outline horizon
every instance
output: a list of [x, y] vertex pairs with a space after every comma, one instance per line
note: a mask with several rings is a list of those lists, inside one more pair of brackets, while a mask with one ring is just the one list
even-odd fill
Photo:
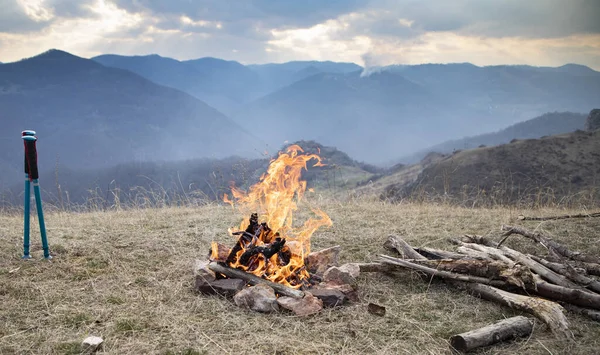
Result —
[[469, 63], [479, 66], [506, 65], [527, 65], [539, 67], [557, 67], [574, 62], [600, 71], [600, 27], [594, 17], [600, 10], [600, 2], [547, 0], [535, 0], [524, 3], [493, 0], [485, 2], [469, 0], [446, 1], [434, 0], [425, 2], [377, 0], [358, 0], [322, 2], [313, 0], [300, 3], [265, 0], [252, 0], [241, 4], [228, 1], [171, 1], [167, 3], [156, 1], [106, 0], [0, 0], [4, 10], [0, 17], [0, 62], [9, 63], [38, 54], [40, 48], [59, 48], [84, 58], [113, 53], [127, 56], [156, 54], [181, 61], [206, 57], [233, 60], [246, 65], [310, 60], [354, 63], [364, 67], [378, 67], [390, 65]]
[[[9, 64], [35, 58], [51, 51], [60, 51], [87, 60], [92, 60], [97, 57], [106, 56], [133, 57], [145, 57], [156, 56], [167, 59], [172, 59], [181, 62], [203, 59], [214, 59], [232, 62], [236, 62], [245, 66], [253, 66], [275, 64], [283, 64], [297, 62], [328, 62], [342, 64], [353, 64], [358, 66], [365, 70], [369, 68], [355, 62], [338, 62], [331, 60], [291, 60], [283, 62], [248, 63], [243, 63], [239, 61], [210, 56], [186, 59], [180, 59], [163, 55], [157, 53], [139, 54], [135, 54], [131, 55], [115, 53], [105, 53], [90, 57], [85, 57], [63, 49], [57, 48], [51, 48], [28, 57], [25, 57], [9, 62], [0, 61], [0, 64]], [[599, 73], [600, 70], [581, 63], [569, 62], [552, 66], [542, 65], [520, 64], [502, 64], [480, 65], [470, 62], [424, 62], [426, 63], [410, 64], [393, 63], [381, 66], [372, 66], [371, 69], [383, 68], [397, 66], [441, 65], [471, 65], [480, 68], [499, 66], [524, 66], [538, 68], [558, 68], [573, 65], [586, 67]]]

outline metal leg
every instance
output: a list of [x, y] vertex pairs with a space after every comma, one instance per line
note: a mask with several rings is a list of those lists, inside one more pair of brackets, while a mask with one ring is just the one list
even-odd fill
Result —
[[23, 249], [24, 251], [22, 259], [31, 259], [30, 252], [30, 201], [31, 197], [30, 186], [30, 182], [28, 174], [25, 174], [24, 204], [24, 230]]
[[39, 185], [39, 181], [35, 178], [33, 181], [34, 192], [36, 200], [36, 206], [40, 228], [42, 243], [44, 254], [44, 258], [51, 259], [46, 233], [44, 218], [43, 214], [41, 197]]

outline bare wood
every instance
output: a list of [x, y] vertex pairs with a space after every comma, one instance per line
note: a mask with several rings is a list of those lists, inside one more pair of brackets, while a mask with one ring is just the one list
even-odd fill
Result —
[[212, 262], [208, 264], [208, 268], [217, 273], [222, 274], [231, 278], [235, 278], [243, 280], [247, 282], [252, 285], [262, 284], [266, 284], [272, 288], [278, 293], [282, 295], [291, 297], [296, 298], [304, 298], [304, 292], [284, 285], [265, 280], [259, 277], [241, 270], [231, 268], [223, 265], [216, 262]]
[[552, 284], [542, 280], [539, 276], [535, 275], [536, 281], [535, 283], [536, 287], [536, 293], [543, 297], [572, 304], [578, 306], [600, 310], [600, 295], [584, 289], [575, 289]]
[[515, 265], [514, 261], [508, 257], [500, 250], [496, 248], [474, 243], [466, 243], [462, 242], [461, 245], [464, 247], [472, 249], [481, 252], [485, 253], [489, 256], [487, 257], [504, 262], [510, 265]]
[[442, 270], [437, 270], [433, 268], [415, 263], [407, 260], [394, 258], [384, 255], [379, 255], [382, 263], [396, 265], [414, 270], [423, 272], [431, 276], [433, 276], [447, 279], [472, 283], [479, 283], [489, 285], [493, 285], [501, 287], [506, 287], [508, 283], [498, 280], [493, 280], [486, 278], [475, 276], [459, 274]]
[[511, 318], [505, 319], [485, 327], [473, 330], [468, 332], [455, 335], [450, 338], [450, 345], [455, 349], [459, 351], [466, 352], [482, 347], [488, 346], [503, 341], [510, 340], [514, 338], [527, 336], [533, 331], [533, 323], [531, 319], [523, 316], [517, 316]]
[[600, 282], [594, 279], [577, 272], [573, 267], [568, 264], [555, 263], [545, 260], [534, 255], [529, 255], [529, 257], [552, 270], [566, 277], [576, 283], [583, 286], [588, 289], [593, 291], [600, 294]]
[[600, 212], [595, 212], [597, 213], [584, 214], [564, 215], [554, 216], [538, 217], [518, 216], [519, 221], [520, 220], [531, 221], [536, 221], [559, 220], [563, 219], [580, 218], [589, 218], [600, 217]]
[[384, 244], [384, 248], [393, 251], [397, 252], [403, 259], [428, 259], [423, 256], [417, 252], [406, 242], [401, 238], [394, 235], [390, 235]]
[[479, 251], [463, 246], [459, 246], [457, 249], [458, 252], [466, 256], [468, 256], [477, 259], [489, 259], [489, 255], [483, 252]]
[[517, 251], [507, 247], [501, 247], [500, 250], [517, 262], [530, 268], [534, 272], [541, 276], [545, 279], [557, 285], [569, 288], [579, 288], [579, 286], [562, 275], [558, 274], [541, 264], [521, 253]]
[[501, 230], [506, 231], [506, 235], [514, 234], [518, 234], [533, 240], [543, 245], [548, 249], [552, 249], [561, 255], [570, 259], [584, 262], [600, 264], [600, 258], [598, 257], [578, 252], [573, 252], [563, 245], [556, 242], [540, 233], [530, 231], [521, 227], [502, 225]]
[[600, 312], [598, 311], [580, 307], [574, 305], [568, 304], [563, 304], [564, 308], [571, 312], [581, 315], [585, 316], [595, 321], [600, 322]]
[[416, 251], [423, 256], [428, 259], [462, 259], [468, 256], [449, 251], [424, 247], [420, 247], [418, 248], [412, 248]]
[[578, 261], [570, 260], [565, 260], [564, 258], [550, 255], [545, 258], [546, 260], [557, 263], [567, 263], [572, 266], [576, 268], [580, 268], [585, 270], [588, 275], [600, 276], [600, 264], [588, 263]]
[[491, 286], [475, 283], [466, 284], [467, 288], [476, 295], [484, 299], [496, 302], [512, 308], [524, 311], [534, 315], [548, 325], [551, 331], [558, 337], [564, 339], [573, 339], [573, 334], [569, 331], [568, 322], [564, 314], [564, 307], [555, 302], [535, 297], [520, 295], [501, 290]]
[[496, 247], [497, 243], [490, 239], [486, 237], [477, 235], [466, 235], [462, 236], [461, 241], [468, 243], [472, 243], [479, 244], [491, 247]]

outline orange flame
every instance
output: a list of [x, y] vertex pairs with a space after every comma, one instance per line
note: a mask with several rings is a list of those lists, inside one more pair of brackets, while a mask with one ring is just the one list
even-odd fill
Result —
[[[264, 255], [253, 259], [252, 263], [244, 265], [240, 264], [240, 258], [249, 245], [238, 251], [236, 260], [228, 266], [241, 269], [274, 282], [280, 283], [290, 287], [298, 288], [302, 286], [302, 282], [310, 277], [304, 266], [304, 258], [310, 251], [310, 239], [313, 233], [321, 227], [332, 225], [332, 221], [326, 213], [317, 209], [312, 209], [319, 219], [310, 218], [300, 227], [293, 227], [293, 213], [298, 207], [297, 203], [302, 199], [306, 189], [306, 181], [300, 181], [302, 170], [307, 168], [307, 162], [313, 159], [317, 161], [313, 166], [324, 166], [319, 156], [315, 154], [299, 154], [304, 152], [298, 145], [290, 145], [284, 153], [280, 153], [277, 159], [271, 161], [266, 173], [262, 175], [259, 182], [251, 187], [247, 193], [235, 187], [230, 188], [238, 210], [245, 216], [250, 216], [251, 212], [258, 212], [258, 223], [266, 222], [270, 231], [262, 231], [250, 244], [258, 247], [270, 245], [275, 242], [277, 237], [285, 238], [285, 244], [282, 250], [289, 256], [289, 260], [282, 260], [281, 254], [275, 254], [266, 261]], [[251, 220], [246, 217], [240, 226], [240, 230], [245, 230]], [[217, 256], [216, 245], [213, 245], [212, 255]], [[224, 201], [234, 205], [225, 194]]]

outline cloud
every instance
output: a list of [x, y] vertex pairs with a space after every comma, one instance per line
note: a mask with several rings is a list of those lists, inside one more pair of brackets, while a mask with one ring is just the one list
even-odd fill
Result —
[[87, 57], [104, 53], [115, 53], [128, 55], [156, 53], [180, 59], [188, 59], [209, 56], [238, 60], [245, 63], [274, 62], [303, 59], [350, 61], [373, 66], [394, 63], [407, 63], [469, 61], [479, 65], [509, 63], [552, 65], [576, 62], [600, 69], [599, 49], [600, 21], [595, 20], [600, 11], [600, 1], [594, 0], [502, 0], [327, 0], [108, 0], [0, 0], [0, 61], [8, 61], [34, 55], [48, 48], [59, 48]]

